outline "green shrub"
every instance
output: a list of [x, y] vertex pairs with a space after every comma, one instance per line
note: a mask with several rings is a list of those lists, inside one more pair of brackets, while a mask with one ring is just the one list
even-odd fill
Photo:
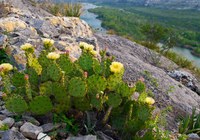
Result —
[[196, 113], [196, 109], [193, 109], [193, 111], [191, 115], [187, 115], [186, 117], [182, 118], [182, 120], [180, 122], [179, 129], [179, 133], [184, 134], [197, 133], [200, 137], [200, 113], [198, 114]]

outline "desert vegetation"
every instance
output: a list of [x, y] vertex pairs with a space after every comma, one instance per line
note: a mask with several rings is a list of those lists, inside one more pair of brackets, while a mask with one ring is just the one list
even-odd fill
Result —
[[[105, 51], [101, 51], [101, 62], [98, 58], [98, 55], [93, 46], [83, 42], [79, 44], [83, 52], [79, 59], [74, 62], [71, 61], [69, 55], [69, 51], [60, 53], [56, 52], [53, 44], [54, 40], [44, 39], [44, 49], [38, 58], [34, 55], [34, 47], [30, 44], [21, 45], [21, 49], [25, 52], [27, 60], [27, 69], [23, 72], [18, 70], [8, 63], [4, 63], [0, 65], [1, 69], [1, 75], [3, 79], [3, 90], [4, 94], [3, 98], [6, 103], [6, 108], [10, 111], [14, 113], [20, 118], [21, 115], [28, 112], [35, 116], [44, 116], [53, 112], [54, 123], [62, 122], [67, 124], [68, 130], [75, 134], [79, 133], [83, 134], [94, 133], [98, 130], [105, 129], [106, 124], [110, 124], [117, 133], [116, 136], [124, 139], [128, 139], [131, 137], [133, 139], [156, 139], [161, 138], [166, 139], [170, 139], [171, 134], [159, 128], [159, 118], [161, 114], [153, 114], [155, 100], [146, 92], [146, 86], [142, 80], [137, 81], [134, 86], [130, 86], [122, 80], [122, 78], [124, 71], [124, 67], [122, 63], [114, 61], [114, 57], [107, 57]], [[95, 122], [92, 123], [87, 113], [92, 112], [96, 114]], [[133, 93], [139, 93], [139, 97], [133, 99]], [[139, 132], [145, 130], [144, 134], [140, 136]], [[185, 135], [180, 135], [179, 138], [183, 139]], [[77, 118], [72, 116], [77, 116]]]

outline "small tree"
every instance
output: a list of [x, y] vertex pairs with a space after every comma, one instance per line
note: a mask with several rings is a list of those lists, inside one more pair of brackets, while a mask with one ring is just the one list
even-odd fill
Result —
[[159, 24], [152, 24], [148, 23], [146, 24], [141, 27], [141, 31], [146, 37], [146, 41], [150, 42], [152, 44], [156, 44], [161, 41], [161, 40], [165, 38], [167, 31], [168, 30]]

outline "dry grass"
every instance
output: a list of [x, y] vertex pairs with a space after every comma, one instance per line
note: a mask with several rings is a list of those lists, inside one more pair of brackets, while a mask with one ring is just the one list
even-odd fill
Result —
[[56, 3], [58, 4], [52, 3], [41, 3], [40, 6], [42, 8], [54, 15], [57, 16], [61, 16], [76, 17], [80, 17], [83, 11], [82, 8], [82, 4], [78, 3]]

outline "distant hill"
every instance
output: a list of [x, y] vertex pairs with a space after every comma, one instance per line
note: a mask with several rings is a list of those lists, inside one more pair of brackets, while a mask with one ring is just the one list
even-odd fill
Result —
[[143, 6], [153, 6], [165, 8], [182, 9], [200, 9], [200, 0], [53, 0], [58, 2], [62, 1], [71, 2], [92, 2], [103, 3], [107, 3], [124, 4], [138, 5]]

